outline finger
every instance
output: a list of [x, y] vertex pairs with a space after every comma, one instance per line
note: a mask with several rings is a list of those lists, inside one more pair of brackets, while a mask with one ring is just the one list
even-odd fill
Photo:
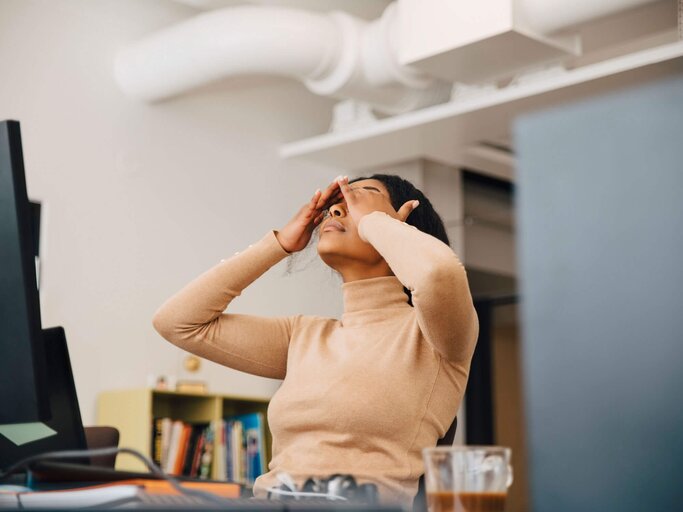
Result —
[[349, 181], [348, 176], [344, 176], [338, 180], [339, 186], [342, 194], [347, 203], [353, 198], [353, 191], [349, 185]]
[[337, 193], [339, 193], [339, 185], [338, 180], [343, 177], [340, 175], [335, 178], [328, 186], [322, 194], [319, 200], [318, 205], [319, 206], [329, 200], [333, 196]]
[[322, 207], [323, 209], [327, 209], [333, 205], [341, 202], [345, 199], [340, 189], [337, 189], [335, 193], [324, 203]]
[[327, 209], [333, 205], [338, 203], [344, 201], [344, 197], [342, 192], [340, 188], [340, 183], [335, 181], [334, 187], [331, 189], [329, 194], [326, 194], [319, 199], [317, 207], [323, 210]]
[[403, 221], [405, 221], [415, 208], [419, 206], [419, 200], [411, 200], [403, 204], [397, 213], [399, 218]]
[[318, 201], [317, 207], [320, 208], [332, 197], [339, 191], [339, 185], [337, 181], [338, 177], [329, 185], [321, 195]]
[[307, 206], [307, 214], [312, 213], [315, 209], [321, 194], [320, 188], [316, 190], [316, 191], [309, 202]]
[[342, 195], [341, 190], [337, 189], [328, 197], [323, 200], [322, 196], [318, 202], [318, 208], [325, 210], [334, 204], [344, 200], [344, 196]]
[[317, 215], [313, 221], [313, 225], [316, 226], [323, 220], [325, 214], [321, 213], [318, 215]]
[[311, 205], [315, 205], [319, 199], [321, 195], [321, 193], [320, 189], [316, 189], [316, 190], [309, 203]]

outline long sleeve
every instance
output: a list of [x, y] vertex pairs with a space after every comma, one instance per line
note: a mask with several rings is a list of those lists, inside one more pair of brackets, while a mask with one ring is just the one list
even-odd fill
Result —
[[227, 306], [244, 289], [271, 267], [288, 255], [281, 247], [272, 230], [256, 244], [215, 266], [191, 282], [164, 303], [154, 315], [153, 326], [167, 340], [185, 350], [234, 369], [261, 376], [281, 379], [285, 377], [287, 355], [294, 317], [264, 317], [223, 313]]
[[464, 267], [451, 248], [436, 238], [382, 212], [377, 211], [363, 216], [358, 227], [360, 237], [371, 244], [381, 254], [401, 283], [411, 291], [413, 304], [416, 310], [419, 327], [427, 340], [445, 358], [454, 362], [470, 361], [478, 334], [479, 326]]

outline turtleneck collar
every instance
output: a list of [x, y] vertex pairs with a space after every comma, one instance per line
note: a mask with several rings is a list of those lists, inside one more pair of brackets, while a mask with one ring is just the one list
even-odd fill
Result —
[[343, 325], [359, 324], [379, 319], [386, 318], [388, 309], [411, 308], [402, 283], [394, 276], [387, 276], [347, 282], [342, 285], [344, 308], [342, 319]]

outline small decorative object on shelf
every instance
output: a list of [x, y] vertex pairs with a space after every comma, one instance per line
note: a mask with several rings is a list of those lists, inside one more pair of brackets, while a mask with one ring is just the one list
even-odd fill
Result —
[[208, 393], [208, 387], [206, 383], [202, 381], [179, 380], [177, 384], [175, 389], [177, 392], [198, 393]]
[[[178, 381], [175, 390], [179, 392], [200, 393], [208, 393], [208, 386], [206, 382], [195, 378], [191, 375], [190, 378], [185, 378], [181, 370], [181, 377]], [[187, 354], [183, 360], [183, 370], [189, 374], [196, 374], [201, 369], [201, 359], [195, 355]]]
[[161, 375], [162, 376], [158, 376], [156, 380], [155, 389], [160, 390], [167, 390], [169, 389], [168, 382], [165, 376]]
[[176, 377], [171, 375], [171, 376], [160, 374], [159, 375], [153, 374], [147, 374], [147, 385], [149, 388], [161, 391], [172, 391], [175, 389], [176, 381]]
[[192, 373], [196, 372], [200, 369], [201, 365], [201, 359], [195, 355], [189, 354], [184, 358], [184, 366], [185, 370]]

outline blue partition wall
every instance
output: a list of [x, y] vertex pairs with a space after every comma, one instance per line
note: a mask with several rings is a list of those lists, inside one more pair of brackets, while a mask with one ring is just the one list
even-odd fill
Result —
[[524, 375], [533, 507], [534, 512], [641, 511], [681, 510], [683, 506], [683, 75], [677, 78], [523, 117], [515, 123], [515, 146], [518, 152], [518, 245], [521, 283]]

